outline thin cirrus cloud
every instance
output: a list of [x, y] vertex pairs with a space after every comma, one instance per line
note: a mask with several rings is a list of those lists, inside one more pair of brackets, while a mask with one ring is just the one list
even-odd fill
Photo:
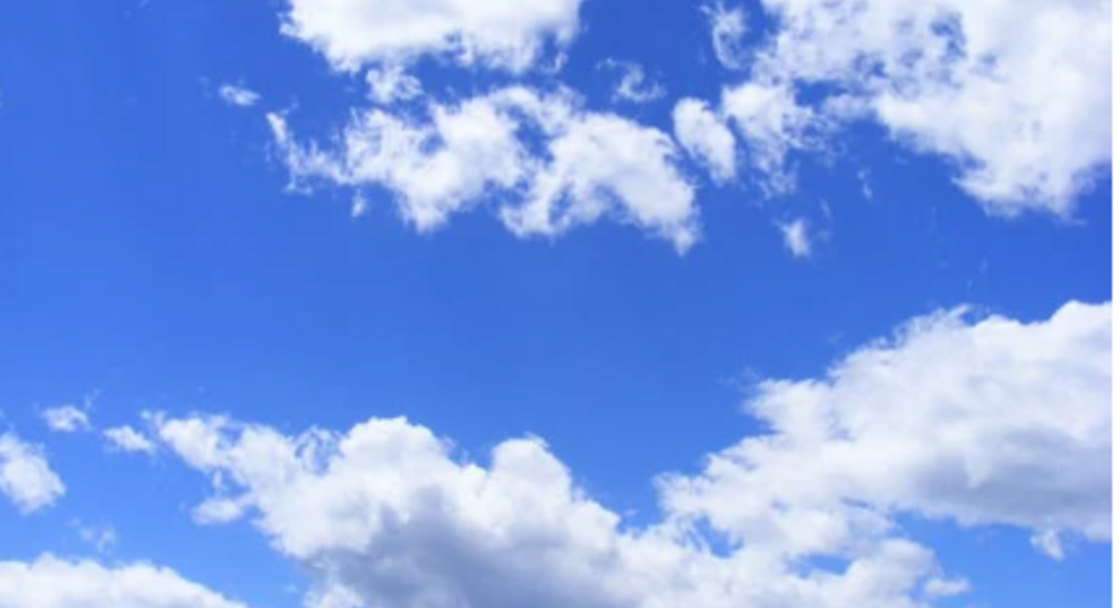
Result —
[[[657, 479], [663, 518], [646, 526], [633, 525], [577, 486], [567, 468], [539, 438], [513, 439], [497, 445], [486, 464], [468, 462], [430, 430], [402, 419], [373, 419], [342, 433], [314, 430], [295, 435], [218, 416], [150, 417], [161, 445], [217, 484], [195, 512], [196, 521], [215, 524], [250, 517], [276, 550], [316, 574], [307, 602], [315, 608], [372, 605], [392, 607], [637, 606], [932, 606], [945, 597], [969, 593], [968, 580], [942, 569], [933, 550], [905, 538], [899, 515], [950, 520], [964, 527], [1003, 525], [1019, 528], [1035, 547], [1058, 559], [1067, 540], [1108, 541], [1111, 537], [1111, 305], [1070, 302], [1049, 318], [1029, 324], [997, 316], [976, 318], [965, 310], [943, 311], [910, 321], [889, 338], [857, 348], [816, 379], [762, 381], [746, 407], [768, 430], [710, 455], [698, 474], [670, 474]], [[830, 558], [838, 567], [813, 568], [814, 558]], [[716, 536], [727, 550], [709, 548]]]

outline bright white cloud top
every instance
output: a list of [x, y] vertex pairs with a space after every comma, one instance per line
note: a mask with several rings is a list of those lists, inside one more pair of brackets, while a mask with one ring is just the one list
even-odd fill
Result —
[[[967, 581], [942, 572], [933, 550], [900, 537], [896, 514], [949, 519], [964, 527], [1001, 524], [1022, 528], [1053, 555], [1060, 554], [1062, 535], [1104, 542], [1111, 539], [1111, 305], [1069, 304], [1043, 322], [1023, 323], [996, 316], [970, 321], [966, 310], [941, 312], [909, 322], [891, 339], [872, 343], [843, 358], [820, 380], [762, 382], [747, 407], [770, 431], [712, 455], [700, 475], [667, 475], [658, 482], [664, 511], [661, 523], [636, 527], [580, 489], [563, 463], [539, 439], [515, 439], [498, 444], [486, 465], [467, 462], [430, 430], [402, 419], [373, 419], [341, 434], [315, 429], [296, 436], [219, 416], [153, 417], [160, 441], [191, 467], [220, 482], [196, 511], [197, 520], [213, 524], [250, 516], [276, 549], [315, 572], [319, 583], [309, 598], [312, 606], [459, 607], [570, 606], [926, 606], [969, 590]], [[844, 565], [837, 571], [806, 568], [804, 558], [833, 557]], [[729, 543], [728, 552], [710, 550], [705, 540], [705, 527]]]
[[184, 579], [172, 570], [144, 564], [135, 564], [110, 568], [92, 561], [70, 561], [45, 554], [32, 562], [0, 561], [0, 608], [90, 608], [94, 607], [135, 608], [247, 608], [243, 604], [232, 601], [200, 585]]
[[30, 513], [52, 505], [65, 494], [65, 487], [59, 476], [51, 469], [42, 446], [26, 443], [10, 431], [0, 435], [0, 493], [6, 496], [21, 513]]
[[[1014, 215], [1031, 209], [1070, 214], [1075, 198], [1111, 160], [1111, 33], [1110, 2], [1095, 0], [970, 2], [966, 0], [915, 2], [884, 0], [842, 4], [825, 0], [767, 0], [762, 5], [778, 23], [778, 31], [753, 59], [752, 81], [731, 86], [724, 98], [760, 87], [824, 86], [828, 97], [811, 109], [822, 120], [843, 122], [867, 118], [881, 123], [898, 140], [915, 149], [944, 156], [958, 166], [958, 183], [995, 215]], [[769, 123], [768, 142], [780, 133], [796, 140], [804, 120]], [[780, 100], [785, 116], [804, 113], [791, 95]], [[715, 20], [714, 31], [718, 39], [723, 21]], [[737, 114], [732, 103], [727, 113]]]
[[283, 31], [315, 47], [339, 69], [353, 70], [369, 64], [409, 62], [422, 55], [446, 56], [466, 65], [477, 64], [517, 71], [530, 67], [538, 58], [543, 46], [550, 42], [562, 45], [571, 40], [578, 30], [581, 0], [545, 0], [530, 2], [519, 0], [496, 0], [480, 3], [469, 0], [437, 0], [421, 2], [402, 2], [395, 0], [291, 0]]

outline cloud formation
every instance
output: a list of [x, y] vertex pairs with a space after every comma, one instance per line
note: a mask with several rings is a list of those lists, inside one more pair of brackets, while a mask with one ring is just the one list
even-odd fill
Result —
[[[268, 116], [280, 154], [296, 183], [313, 183], [317, 180], [359, 189], [377, 186], [394, 193], [401, 216], [422, 232], [444, 225], [452, 215], [483, 203], [486, 198], [501, 200], [498, 215], [516, 235], [558, 236], [576, 226], [604, 219], [616, 220], [669, 240], [680, 251], [686, 250], [700, 238], [693, 188], [677, 168], [679, 152], [671, 138], [657, 129], [646, 127], [618, 115], [584, 111], [568, 90], [549, 94], [522, 87], [512, 87], [449, 104], [431, 102], [422, 118], [375, 108], [358, 113], [339, 138], [341, 145], [326, 149], [296, 142], [283, 115], [273, 113]], [[542, 145], [530, 146], [529, 137], [541, 138]]]
[[[941, 0], [920, 3], [883, 0], [842, 4], [828, 0], [765, 0], [763, 8], [777, 23], [777, 31], [753, 57], [751, 80], [728, 89], [731, 96], [745, 87], [785, 88], [794, 91], [813, 86], [821, 100], [810, 109], [829, 121], [873, 120], [883, 125], [895, 139], [917, 150], [944, 156], [956, 167], [958, 184], [994, 215], [1012, 216], [1031, 209], [1069, 215], [1076, 198], [1111, 160], [1111, 43], [1110, 2], [1097, 0], [972, 2], [967, 0]], [[791, 96], [779, 101], [792, 113], [796, 111], [798, 100]], [[783, 132], [797, 133], [798, 123], [776, 125]], [[713, 37], [722, 31], [719, 21], [713, 21]]]
[[422, 2], [402, 2], [395, 0], [290, 0], [283, 27], [285, 33], [310, 45], [327, 58], [337, 69], [352, 70], [371, 65], [407, 63], [423, 55], [447, 58], [465, 65], [479, 65], [518, 72], [530, 67], [547, 44], [565, 45], [578, 33], [581, 0], [490, 0], [482, 4], [469, 0], [429, 0]]
[[27, 514], [44, 508], [54, 503], [65, 494], [65, 486], [59, 477], [51, 468], [41, 446], [24, 442], [12, 432], [0, 433], [0, 493], [4, 494], [16, 507], [22, 513]]
[[[1011, 525], [1060, 544], [1061, 534], [1105, 541], [1111, 537], [1111, 374], [1111, 305], [1069, 303], [1047, 320], [1027, 324], [995, 316], [972, 321], [964, 310], [941, 312], [909, 322], [893, 338], [869, 344], [845, 357], [820, 379], [762, 381], [747, 407], [770, 430], [712, 455], [699, 475], [669, 474], [658, 481], [664, 513], [660, 522], [638, 527], [580, 490], [561, 461], [538, 438], [513, 439], [497, 445], [486, 464], [470, 462], [426, 428], [401, 419], [372, 419], [341, 434], [315, 429], [296, 435], [216, 416], [152, 417], [161, 444], [215, 482], [212, 495], [196, 509], [196, 519], [211, 523], [250, 516], [278, 550], [318, 575], [308, 603], [323, 608], [369, 605], [443, 607], [587, 606], [616, 607], [720, 606], [917, 608], [969, 591], [968, 580], [943, 574], [932, 551], [905, 538], [897, 514], [952, 520], [963, 526]], [[816, 557], [834, 558], [838, 567], [814, 567]], [[727, 550], [711, 549], [716, 536]]]
[[144, 564], [135, 564], [110, 568], [93, 561], [70, 561], [44, 554], [33, 562], [0, 561], [0, 608], [80, 608], [99, 607], [130, 608], [246, 608], [243, 604], [231, 601], [204, 587], [184, 579], [172, 570]]

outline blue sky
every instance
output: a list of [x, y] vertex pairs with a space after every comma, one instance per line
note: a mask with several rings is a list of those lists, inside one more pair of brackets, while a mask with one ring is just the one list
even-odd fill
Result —
[[[377, 0], [47, 2], [0, 5], [0, 437], [0, 585], [31, 592], [0, 595], [0, 608], [74, 608], [100, 602], [89, 579], [139, 608], [195, 606], [728, 606], [1106, 606], [1110, 596], [1111, 304], [1111, 65], [1108, 3], [994, 3], [983, 12], [964, 2], [872, 3], [846, 13], [824, 2], [707, 3], [615, 0], [496, 2], [485, 12], [455, 0], [418, 8]], [[1047, 37], [1030, 48], [998, 34], [1008, 26]], [[1064, 83], [1056, 96], [1038, 82]]]

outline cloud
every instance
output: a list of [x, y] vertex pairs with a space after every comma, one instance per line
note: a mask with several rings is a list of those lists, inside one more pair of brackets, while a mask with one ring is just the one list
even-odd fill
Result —
[[200, 511], [227, 511], [227, 515], [252, 512], [275, 548], [317, 574], [319, 583], [307, 598], [310, 606], [458, 607], [581, 606], [616, 607], [698, 605], [719, 607], [744, 605], [837, 607], [850, 605], [917, 606], [904, 599], [913, 586], [937, 576], [931, 553], [912, 543], [894, 538], [870, 544], [839, 574], [821, 571], [798, 575], [793, 566], [746, 549], [726, 557], [711, 552], [692, 532], [665, 525], [642, 529], [623, 529], [620, 516], [586, 496], [573, 482], [568, 471], [541, 441], [532, 438], [505, 441], [494, 449], [487, 467], [453, 456], [449, 443], [402, 419], [373, 419], [341, 435], [316, 430], [290, 437], [264, 426], [244, 425], [217, 416], [161, 420], [160, 438], [190, 465], [207, 474], [231, 480], [234, 486], [216, 486], [216, 495], [200, 506]]
[[329, 150], [296, 142], [283, 115], [269, 114], [275, 142], [297, 185], [321, 181], [358, 189], [378, 186], [393, 192], [401, 216], [418, 230], [429, 231], [444, 225], [453, 215], [479, 205], [485, 197], [500, 200], [499, 216], [516, 235], [557, 236], [576, 226], [610, 218], [667, 239], [683, 252], [700, 238], [693, 188], [677, 171], [678, 149], [668, 135], [613, 114], [582, 111], [569, 91], [544, 95], [528, 88], [512, 87], [449, 104], [430, 103], [426, 117], [418, 118], [374, 108], [357, 114], [340, 136], [341, 145]]
[[778, 226], [782, 234], [787, 251], [796, 258], [808, 258], [812, 256], [813, 248], [807, 220], [800, 218], [795, 220], [783, 223], [779, 223]]
[[609, 607], [712, 606], [919, 608], [968, 591], [968, 580], [944, 574], [931, 550], [905, 539], [897, 514], [952, 520], [964, 526], [999, 524], [1102, 541], [1110, 538], [1111, 306], [1070, 303], [1049, 319], [1028, 324], [993, 316], [971, 322], [963, 311], [942, 312], [911, 321], [894, 337], [855, 350], [818, 380], [761, 382], [748, 407], [769, 429], [711, 457], [699, 475], [666, 475], [658, 481], [664, 517], [648, 525], [637, 525], [590, 497], [543, 441], [530, 437], [498, 443], [485, 463], [472, 462], [426, 428], [401, 419], [372, 419], [343, 433], [314, 429], [296, 435], [216, 416], [153, 417], [161, 444], [213, 482], [213, 494], [195, 510], [196, 519], [210, 524], [250, 517], [274, 548], [314, 573], [318, 582], [308, 597], [309, 606], [335, 608], [364, 605], [446, 607], [588, 606]]
[[663, 485], [670, 510], [706, 519], [714, 528], [738, 538], [812, 550], [845, 545], [858, 539], [863, 525], [878, 527], [882, 516], [900, 512], [954, 521], [963, 526], [1010, 525], [1049, 535], [1067, 533], [1102, 542], [1111, 539], [1111, 304], [1092, 305], [1069, 303], [1046, 321], [1029, 324], [994, 316], [970, 325], [964, 311], [944, 312], [910, 322], [893, 339], [872, 344], [849, 354], [820, 379], [763, 382], [748, 405], [749, 411], [773, 430], [712, 456], [700, 477], [668, 477]]
[[68, 561], [49, 555], [44, 555], [32, 562], [0, 561], [0, 588], [5, 590], [0, 596], [0, 608], [83, 608], [91, 606], [112, 606], [120, 608], [246, 608], [243, 604], [231, 601], [204, 587], [184, 579], [172, 570], [144, 564], [138, 564], [109, 568], [92, 561]]
[[781, 84], [761, 84], [749, 82], [742, 85], [724, 90], [722, 97], [722, 113], [729, 118], [748, 145], [748, 158], [762, 180], [763, 187], [771, 193], [784, 193], [795, 189], [795, 177], [787, 166], [787, 156], [791, 150], [805, 150], [814, 147], [821, 127], [821, 121], [812, 109], [799, 103], [792, 88]]
[[72, 520], [70, 525], [76, 532], [81, 540], [94, 548], [98, 553], [103, 555], [108, 553], [116, 545], [118, 537], [115, 528], [110, 525], [101, 525], [87, 524], [79, 520]]
[[111, 449], [129, 453], [136, 453], [153, 454], [156, 450], [156, 445], [142, 433], [130, 426], [125, 425], [104, 430], [103, 435], [106, 443]]
[[1034, 209], [1069, 215], [1075, 199], [1111, 161], [1110, 2], [1097, 0], [972, 2], [967, 0], [940, 0], [920, 3], [879, 0], [843, 4], [826, 0], [767, 0], [762, 5], [777, 21], [777, 31], [753, 59], [752, 86], [815, 87], [826, 99], [814, 107], [838, 120], [872, 119], [882, 124], [893, 137], [915, 149], [946, 157], [957, 167], [959, 185], [993, 214], [1010, 216]]
[[677, 140], [693, 159], [704, 165], [716, 182], [727, 182], [734, 178], [736, 171], [736, 145], [734, 136], [723, 119], [710, 110], [706, 103], [697, 99], [688, 98], [678, 101], [673, 112], [674, 132]]
[[482, 5], [471, 0], [431, 0], [423, 2], [400, 2], [396, 0], [289, 0], [289, 8], [285, 16], [283, 32], [308, 44], [322, 54], [338, 69], [351, 70], [374, 64], [404, 64], [424, 55], [450, 58], [459, 63], [521, 71], [531, 66], [548, 43], [564, 45], [578, 33], [581, 0], [542, 0], [531, 2], [519, 0], [491, 0]]
[[390, 65], [369, 69], [365, 75], [371, 100], [381, 104], [390, 104], [396, 101], [414, 99], [423, 93], [421, 82], [415, 77], [409, 74], [399, 65]]
[[232, 106], [241, 107], [250, 107], [254, 106], [259, 102], [260, 98], [259, 94], [244, 87], [230, 84], [225, 84], [220, 87], [218, 91], [219, 96], [223, 101]]
[[44, 421], [52, 431], [68, 433], [84, 431], [91, 429], [90, 421], [86, 412], [72, 405], [65, 405], [60, 407], [49, 408], [41, 412]]
[[706, 5], [701, 9], [708, 18], [710, 25], [713, 50], [717, 59], [722, 66], [728, 69], [737, 70], [746, 67], [748, 60], [748, 55], [742, 47], [742, 42], [748, 31], [747, 16], [745, 9], [740, 6], [730, 10], [722, 1]]
[[42, 447], [22, 442], [12, 431], [0, 435], [0, 492], [7, 496], [20, 512], [27, 514], [46, 507], [54, 503], [64, 495], [66, 488], [56, 473], [50, 468]]
[[651, 82], [642, 66], [636, 62], [607, 59], [599, 63], [599, 68], [615, 71], [621, 75], [612, 95], [612, 100], [616, 102], [626, 102], [636, 104], [644, 104], [664, 97], [666, 91], [658, 82]]

